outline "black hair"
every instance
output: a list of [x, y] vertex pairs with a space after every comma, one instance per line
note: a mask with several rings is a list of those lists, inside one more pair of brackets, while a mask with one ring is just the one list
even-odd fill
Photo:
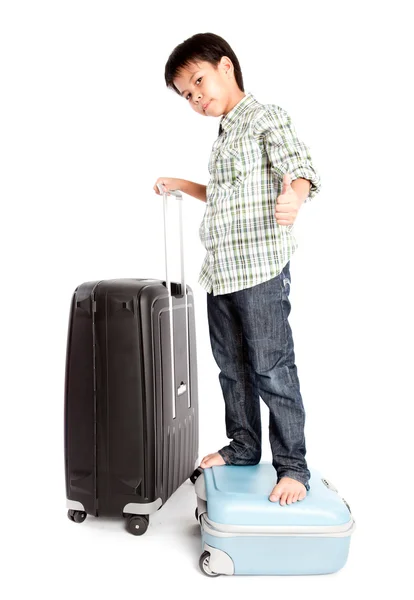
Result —
[[165, 66], [165, 79], [167, 87], [173, 89], [177, 94], [181, 96], [179, 91], [174, 84], [173, 80], [178, 74], [181, 68], [185, 67], [198, 60], [208, 62], [216, 68], [222, 57], [227, 56], [233, 63], [236, 82], [241, 91], [244, 91], [243, 78], [239, 62], [235, 54], [229, 44], [221, 37], [212, 33], [198, 33], [187, 39], [176, 47], [171, 53]]

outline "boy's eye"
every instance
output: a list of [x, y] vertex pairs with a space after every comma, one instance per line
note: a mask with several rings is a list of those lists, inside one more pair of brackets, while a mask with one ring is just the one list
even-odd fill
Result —
[[[196, 82], [196, 84], [203, 79], [201, 78], [203, 77], [199, 77]], [[189, 93], [186, 98], [187, 101], [190, 95], [191, 97], [191, 93]]]

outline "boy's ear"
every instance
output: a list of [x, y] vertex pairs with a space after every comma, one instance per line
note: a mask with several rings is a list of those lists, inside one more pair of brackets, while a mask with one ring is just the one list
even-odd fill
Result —
[[220, 61], [219, 65], [223, 68], [225, 72], [227, 72], [233, 68], [233, 66], [232, 62], [230, 58], [226, 56], [223, 56]]

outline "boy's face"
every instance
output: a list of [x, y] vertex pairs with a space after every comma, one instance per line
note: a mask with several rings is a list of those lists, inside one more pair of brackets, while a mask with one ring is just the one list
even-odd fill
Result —
[[183, 67], [173, 81], [174, 84], [184, 98], [196, 112], [205, 116], [220, 116], [227, 113], [238, 92], [243, 95], [237, 84], [233, 75], [234, 71], [232, 63], [227, 57], [222, 57], [220, 63], [215, 67], [211, 63], [203, 61], [192, 63], [188, 67]]

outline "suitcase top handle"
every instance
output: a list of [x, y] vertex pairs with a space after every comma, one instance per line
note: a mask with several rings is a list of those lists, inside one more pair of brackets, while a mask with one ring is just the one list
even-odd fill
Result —
[[[173, 195], [174, 196], [179, 200], [183, 200], [183, 198], [182, 194], [180, 190], [169, 190], [169, 194]], [[162, 186], [162, 184], [157, 184], [157, 186], [160, 192], [160, 194], [164, 194], [165, 192]]]
[[167, 192], [162, 188], [162, 184], [157, 184], [158, 189], [163, 196], [164, 235], [165, 258], [166, 280], [166, 287], [170, 296], [172, 293], [172, 288], [169, 276], [168, 259], [169, 255], [168, 250], [169, 243], [168, 224], [168, 215], [167, 211], [168, 203], [168, 195], [172, 195], [179, 200], [179, 224], [180, 246], [180, 256], [181, 278], [181, 293], [186, 296], [187, 294], [185, 278], [184, 255], [183, 221], [182, 216], [182, 209], [183, 197], [180, 190], [174, 190]]

